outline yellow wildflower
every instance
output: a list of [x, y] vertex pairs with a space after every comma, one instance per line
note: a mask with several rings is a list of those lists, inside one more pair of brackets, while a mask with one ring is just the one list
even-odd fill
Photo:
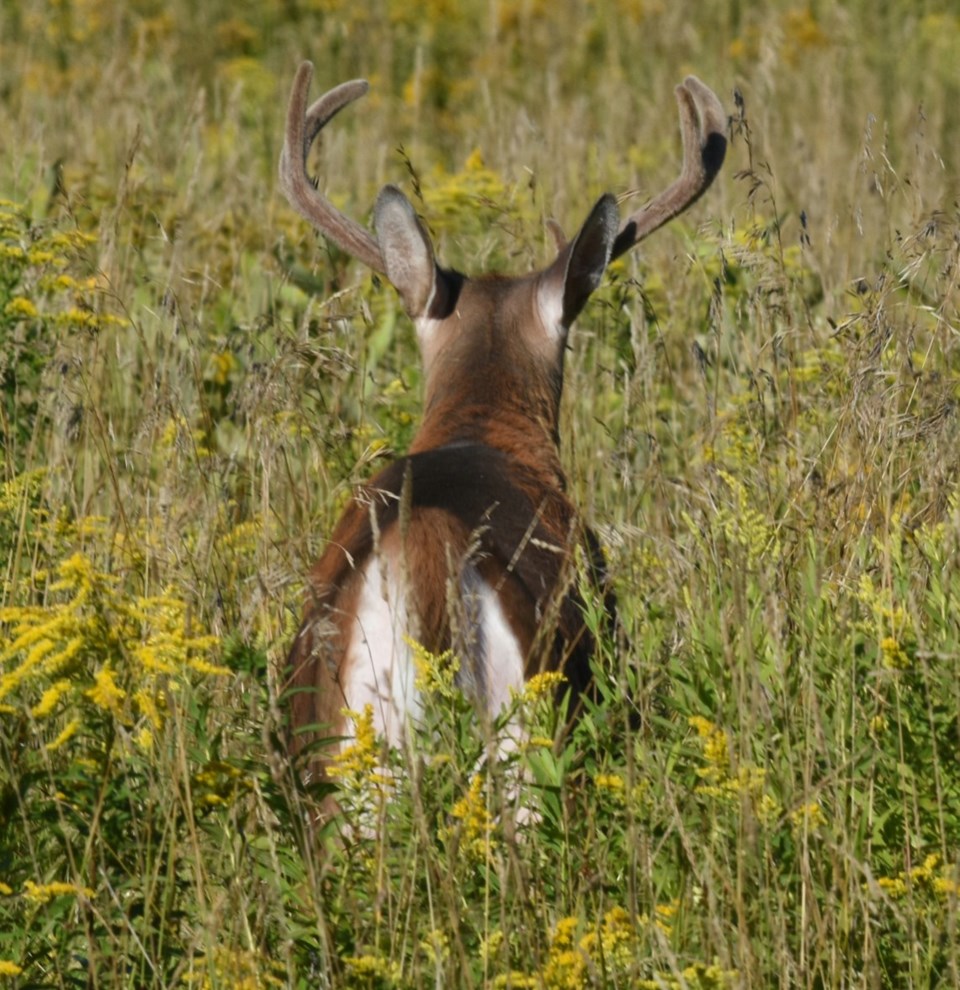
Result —
[[876, 737], [884, 734], [888, 728], [888, 721], [885, 715], [881, 713], [872, 717], [869, 724], [871, 735]]
[[189, 666], [193, 669], [202, 674], [209, 676], [226, 676], [232, 674], [230, 668], [222, 665], [214, 664], [202, 659], [197, 658], [189, 661]]
[[133, 698], [139, 712], [145, 717], [154, 729], [158, 729], [162, 727], [163, 723], [163, 718], [158, 704], [157, 697], [154, 692], [142, 689], [135, 692]]
[[440, 654], [433, 654], [417, 641], [409, 637], [405, 637], [405, 641], [412, 653], [416, 671], [415, 686], [418, 691], [425, 695], [449, 699], [457, 695], [456, 676], [459, 670], [459, 660], [450, 649]]
[[572, 947], [575, 934], [580, 922], [576, 916], [568, 916], [561, 919], [557, 922], [550, 946], [559, 948]]
[[357, 985], [373, 985], [377, 981], [382, 981], [388, 984], [399, 982], [401, 971], [399, 964], [383, 957], [371, 954], [366, 954], [361, 956], [345, 957], [343, 961]]
[[53, 882], [45, 884], [37, 884], [32, 881], [26, 881], [24, 885], [24, 898], [36, 904], [45, 904], [56, 897], [67, 896], [81, 896], [89, 898], [94, 897], [94, 891], [89, 888], [72, 883], [60, 882]]
[[481, 774], [476, 774], [471, 781], [467, 794], [455, 804], [451, 811], [452, 817], [462, 822], [460, 846], [470, 855], [482, 859], [496, 847], [491, 838], [495, 825], [486, 804], [485, 781]]
[[70, 681], [66, 679], [60, 679], [45, 690], [40, 700], [33, 708], [31, 712], [35, 718], [42, 719], [54, 711], [63, 695], [69, 692], [72, 686]]
[[715, 780], [725, 776], [729, 765], [729, 758], [727, 737], [724, 730], [701, 716], [690, 716], [687, 723], [697, 731], [703, 749], [704, 759], [707, 765], [697, 771], [700, 776], [710, 780]]
[[533, 735], [525, 743], [526, 748], [531, 749], [551, 749], [554, 744], [554, 740], [550, 737], [543, 735]]
[[540, 990], [542, 983], [536, 976], [529, 975], [516, 971], [512, 971], [506, 974], [500, 974], [494, 980], [493, 984], [494, 990], [529, 990]]
[[88, 689], [85, 693], [98, 707], [115, 715], [120, 715], [120, 704], [126, 696], [126, 692], [117, 685], [112, 671], [109, 664], [105, 664], [94, 676], [95, 683], [93, 688]]
[[503, 945], [504, 939], [504, 934], [500, 928], [492, 930], [488, 937], [482, 938], [480, 943], [479, 952], [480, 958], [486, 963], [490, 962], [500, 951]]
[[52, 752], [60, 748], [68, 742], [76, 733], [80, 729], [81, 722], [79, 718], [75, 718], [68, 723], [55, 739], [46, 744], [45, 748], [48, 752]]
[[702, 963], [697, 963], [683, 969], [682, 975], [690, 986], [706, 988], [722, 988], [735, 985], [739, 974], [737, 970], [725, 970], [716, 964], [706, 965]]
[[211, 361], [211, 369], [209, 377], [212, 382], [217, 385], [222, 386], [226, 385], [229, 381], [231, 374], [237, 366], [237, 361], [233, 353], [229, 351], [222, 351], [212, 356]]
[[935, 893], [944, 896], [948, 896], [957, 897], [960, 893], [960, 885], [957, 880], [946, 876], [935, 877], [932, 885]]
[[594, 782], [597, 789], [621, 792], [625, 789], [625, 783], [622, 777], [616, 774], [605, 774], [601, 773], [596, 776]]
[[4, 310], [5, 315], [14, 319], [33, 319], [37, 318], [39, 314], [35, 305], [29, 298], [18, 296], [11, 299], [7, 304]]
[[378, 764], [379, 752], [373, 720], [373, 704], [367, 704], [361, 713], [345, 709], [341, 713], [354, 722], [354, 741], [343, 748], [331, 761], [330, 775], [356, 781], [373, 771]]
[[[606, 963], [622, 969], [629, 964], [634, 956], [634, 945], [636, 937], [636, 929], [627, 911], [622, 906], [615, 906], [604, 915], [600, 931], [600, 942]], [[668, 904], [657, 908], [658, 915], [663, 909], [667, 917], [671, 917], [675, 909]]]
[[440, 929], [434, 929], [420, 942], [420, 946], [430, 963], [435, 967], [441, 964], [449, 958], [450, 952], [448, 936]]
[[532, 676], [525, 684], [521, 697], [523, 702], [527, 704], [533, 703], [545, 697], [552, 697], [556, 688], [566, 680], [565, 675], [559, 671], [546, 671]]
[[801, 806], [792, 812], [790, 816], [791, 821], [795, 828], [800, 829], [815, 829], [826, 824], [826, 818], [820, 806], [817, 802], [811, 802]]
[[897, 899], [905, 895], [907, 891], [907, 887], [904, 880], [901, 876], [896, 878], [884, 877], [877, 878], [877, 885], [892, 899]]
[[551, 990], [578, 990], [585, 985], [587, 960], [582, 952], [575, 949], [562, 949], [557, 952], [556, 947], [552, 947], [543, 971], [544, 985]]
[[931, 883], [941, 859], [939, 852], [927, 855], [922, 864], [910, 870], [910, 878], [913, 883]]
[[668, 903], [657, 905], [654, 910], [654, 923], [658, 929], [668, 936], [672, 935], [673, 927], [673, 921], [679, 909], [679, 901], [675, 899]]
[[895, 637], [888, 636], [881, 640], [880, 647], [883, 665], [889, 670], [901, 670], [908, 669], [911, 664], [910, 656]]

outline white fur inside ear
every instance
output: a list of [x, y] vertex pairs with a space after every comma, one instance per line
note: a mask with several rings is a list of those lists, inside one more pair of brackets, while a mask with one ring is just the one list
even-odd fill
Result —
[[563, 325], [563, 303], [562, 286], [558, 287], [552, 280], [541, 280], [537, 290], [536, 299], [537, 307], [541, 322], [548, 335], [561, 342], [566, 338], [568, 328]]

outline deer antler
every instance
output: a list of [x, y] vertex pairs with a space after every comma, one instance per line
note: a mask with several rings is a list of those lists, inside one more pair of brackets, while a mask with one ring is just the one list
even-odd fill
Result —
[[306, 162], [310, 146], [325, 125], [343, 108], [366, 93], [369, 85], [365, 80], [355, 80], [338, 85], [307, 107], [308, 92], [313, 73], [313, 64], [305, 60], [299, 67], [294, 80], [289, 103], [284, 144], [280, 161], [280, 178], [283, 189], [292, 206], [305, 218], [342, 249], [380, 274], [387, 273], [377, 242], [371, 232], [339, 211], [320, 193], [307, 173]]
[[722, 165], [727, 145], [725, 133], [726, 115], [722, 105], [712, 90], [691, 74], [675, 90], [679, 108], [684, 157], [680, 175], [668, 188], [623, 221], [612, 250], [611, 260], [619, 256], [694, 203], [709, 187]]

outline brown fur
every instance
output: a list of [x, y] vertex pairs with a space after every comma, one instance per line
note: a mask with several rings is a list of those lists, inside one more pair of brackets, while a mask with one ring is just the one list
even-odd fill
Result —
[[[308, 106], [311, 64], [299, 68], [291, 94], [281, 166], [281, 181], [292, 205], [343, 249], [389, 279], [417, 327], [426, 381], [424, 419], [407, 456], [386, 468], [356, 493], [312, 573], [304, 622], [289, 655], [291, 726], [299, 746], [325, 732], [342, 733], [346, 657], [350, 657], [361, 601], [365, 569], [375, 558], [403, 582], [402, 604], [411, 614], [394, 617], [433, 653], [454, 647], [468, 663], [462, 679], [483, 707], [489, 689], [482, 664], [470, 667], [471, 658], [484, 654], [477, 588], [493, 589], [500, 607], [492, 611], [493, 644], [505, 642], [498, 614], [504, 615], [524, 661], [526, 677], [542, 669], [563, 670], [574, 693], [589, 691], [593, 643], [585, 624], [576, 578], [575, 553], [581, 548], [592, 577], [612, 607], [597, 539], [581, 522], [568, 496], [559, 456], [559, 412], [568, 329], [602, 279], [606, 264], [693, 203], [710, 184], [724, 160], [724, 109], [710, 89], [691, 75], [676, 89], [684, 150], [683, 170], [670, 186], [621, 222], [615, 196], [601, 196], [574, 239], [557, 236], [558, 257], [542, 271], [513, 279], [493, 274], [472, 279], [437, 266], [431, 241], [408, 199], [394, 186], [382, 189], [373, 212], [376, 236], [335, 209], [318, 191], [306, 171], [307, 151], [319, 131], [341, 109], [367, 91], [363, 80], [342, 84]], [[382, 633], [375, 608], [371, 631]], [[498, 676], [516, 678], [507, 665]], [[513, 643], [505, 649], [515, 665]]]
[[[309, 737], [337, 736], [344, 732], [340, 660], [347, 646], [345, 627], [355, 608], [359, 568], [374, 551], [379, 531], [381, 553], [388, 534], [397, 534], [405, 511], [409, 512], [401, 553], [412, 589], [416, 612], [412, 634], [432, 652], [440, 653], [452, 646], [449, 583], [467, 561], [476, 563], [483, 578], [499, 591], [500, 602], [527, 659], [527, 675], [546, 669], [564, 669], [571, 686], [580, 693], [589, 685], [592, 641], [584, 626], [578, 592], [572, 585], [572, 549], [581, 540], [602, 581], [601, 564], [593, 536], [582, 534], [572, 505], [562, 492], [544, 485], [534, 471], [492, 447], [463, 444], [421, 452], [395, 462], [364, 486], [352, 501], [332, 536], [328, 549], [311, 571], [311, 593], [304, 620], [289, 657], [292, 727]], [[556, 626], [541, 636], [539, 617], [553, 617]]]

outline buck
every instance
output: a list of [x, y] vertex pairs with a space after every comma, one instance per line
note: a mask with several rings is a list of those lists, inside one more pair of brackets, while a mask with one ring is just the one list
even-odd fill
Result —
[[691, 75], [677, 89], [684, 161], [678, 179], [622, 222], [614, 195], [600, 197], [577, 234], [567, 242], [556, 227], [557, 256], [545, 269], [515, 278], [492, 274], [471, 277], [438, 265], [427, 229], [404, 194], [392, 184], [382, 188], [373, 211], [375, 234], [335, 209], [308, 175], [307, 157], [314, 139], [335, 114], [367, 91], [366, 81], [344, 82], [307, 106], [313, 65], [303, 62], [293, 82], [280, 165], [281, 184], [292, 206], [335, 244], [392, 283], [416, 329], [424, 370], [424, 415], [408, 454], [389, 465], [356, 492], [309, 577], [309, 594], [302, 625], [289, 653], [290, 723], [299, 745], [318, 735], [349, 738], [350, 715], [371, 704], [377, 731], [397, 745], [421, 712], [411, 642], [438, 654], [451, 648], [459, 661], [457, 681], [484, 714], [495, 716], [533, 673], [560, 670], [574, 698], [589, 689], [594, 642], [585, 622], [580, 588], [585, 578], [606, 596], [606, 577], [597, 541], [570, 501], [559, 454], [559, 414], [565, 349], [571, 325], [599, 284], [608, 264], [700, 198], [722, 165], [726, 147], [724, 110], [712, 90]]

